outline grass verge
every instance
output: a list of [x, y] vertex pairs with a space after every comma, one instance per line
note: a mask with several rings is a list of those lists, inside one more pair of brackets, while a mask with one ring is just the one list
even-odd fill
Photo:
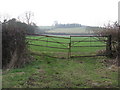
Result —
[[109, 66], [105, 66], [102, 62], [105, 58], [106, 57], [101, 58], [103, 57], [98, 58], [98, 57], [94, 58], [90, 57], [83, 58], [65, 59], [59, 59], [41, 56], [38, 56], [34, 55], [35, 60], [32, 62], [26, 65], [25, 67], [17, 69], [13, 69], [8, 71], [3, 71], [3, 88], [86, 88], [105, 87], [113, 87], [113, 88], [118, 86], [118, 76], [117, 78], [118, 73], [117, 70], [109, 69]]

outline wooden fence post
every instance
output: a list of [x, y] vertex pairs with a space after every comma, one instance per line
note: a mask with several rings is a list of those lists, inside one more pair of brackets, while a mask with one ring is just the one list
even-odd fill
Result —
[[107, 41], [106, 49], [107, 55], [107, 57], [111, 58], [112, 56], [112, 45], [111, 40], [112, 42], [112, 37], [113, 36], [109, 35]]

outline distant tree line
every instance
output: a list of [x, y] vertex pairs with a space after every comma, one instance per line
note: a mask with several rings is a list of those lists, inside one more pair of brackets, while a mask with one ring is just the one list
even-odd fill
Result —
[[55, 26], [57, 28], [72, 28], [77, 27], [81, 27], [81, 24], [71, 23], [73, 24], [60, 24], [56, 23]]

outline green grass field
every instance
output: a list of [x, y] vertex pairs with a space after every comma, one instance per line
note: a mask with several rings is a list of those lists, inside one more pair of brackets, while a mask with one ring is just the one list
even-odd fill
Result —
[[65, 59], [57, 59], [48, 57], [34, 56], [35, 58], [35, 60], [25, 66], [25, 67], [17, 69], [13, 69], [9, 71], [3, 73], [3, 82], [2, 84], [3, 88], [88, 88], [101, 87], [106, 88], [106, 87], [110, 88], [110, 87], [114, 88], [118, 86], [118, 73], [116, 69], [109, 69], [109, 66], [106, 66], [102, 63], [101, 62], [106, 58], [83, 58], [69, 59], [71, 60]]
[[51, 30], [46, 30], [47, 33], [61, 33], [70, 34], [74, 34], [79, 33], [80, 34], [85, 33], [83, 34], [87, 33], [86, 34], [90, 33], [94, 33], [94, 31], [98, 30], [96, 31], [101, 30], [101, 28], [95, 27], [87, 27], [81, 26], [83, 27], [79, 27], [65, 28], [61, 28], [47, 27], [40, 27], [41, 30], [42, 28], [44, 32], [45, 29], [49, 29]]
[[[73, 28], [57, 28], [47, 31], [49, 33], [67, 33], [65, 34], [70, 33], [72, 34], [77, 33], [88, 33], [88, 30], [86, 30], [86, 27], [75, 27]], [[91, 30], [91, 32], [92, 32], [92, 31]]]
[[[115, 88], [118, 87], [118, 69], [114, 68], [110, 69], [111, 65], [103, 63], [104, 61], [109, 59], [105, 57], [86, 57], [67, 59], [63, 59], [48, 57], [44, 55], [40, 56], [35, 55], [31, 55], [34, 57], [34, 60], [24, 66], [24, 67], [16, 69], [12, 69], [8, 71], [4, 71], [3, 74], [3, 80], [2, 84], [3, 88], [90, 88], [101, 87], [106, 88], [106, 87], [110, 88], [111, 87]], [[68, 51], [64, 49], [60, 50], [55, 48], [51, 48], [36, 46], [32, 46], [32, 45], [28, 47], [32, 52], [36, 52], [39, 53], [44, 52], [44, 53], [53, 55], [57, 56], [61, 55], [67, 56], [64, 54]], [[85, 53], [90, 54], [94, 53], [95, 55], [95, 51], [100, 50], [105, 48], [103, 47], [95, 48], [91, 48], [87, 47], [86, 49], [82, 47], [83, 48], [72, 48], [72, 53], [73, 51], [74, 55], [77, 55], [81, 53], [83, 56], [84, 54]], [[67, 45], [63, 46], [63, 45], [55, 43], [48, 42], [36, 41], [35, 40], [30, 42], [31, 44], [35, 44], [56, 47], [66, 48], [69, 46]], [[32, 37], [28, 37], [26, 38], [37, 39], [53, 41], [57, 41], [60, 42], [69, 43], [69, 42], [68, 38], [67, 40], [58, 38], [54, 38]], [[73, 46], [86, 45], [100, 45], [105, 44], [102, 42], [87, 42], [83, 43], [78, 43]], [[86, 40], [90, 39], [90, 38], [72, 38], [73, 41], [77, 40], [77, 41], [85, 39]], [[97, 39], [95, 38], [91, 38], [91, 41], [92, 40]]]

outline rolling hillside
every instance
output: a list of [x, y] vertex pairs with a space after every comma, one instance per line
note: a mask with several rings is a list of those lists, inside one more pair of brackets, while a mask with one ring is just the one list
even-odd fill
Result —
[[44, 32], [44, 34], [93, 34], [94, 32], [94, 30], [99, 30], [101, 29], [97, 27], [83, 26], [82, 27], [78, 27], [68, 28], [62, 28], [48, 27], [40, 27], [40, 29], [39, 33], [42, 32]]

